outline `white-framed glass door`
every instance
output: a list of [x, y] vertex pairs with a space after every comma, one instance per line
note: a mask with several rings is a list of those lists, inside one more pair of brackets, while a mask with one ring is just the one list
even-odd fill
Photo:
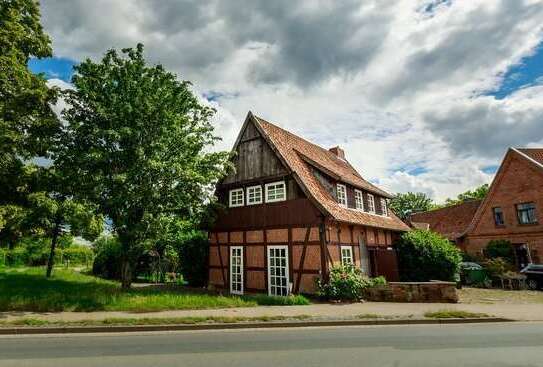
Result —
[[272, 296], [287, 296], [289, 293], [289, 278], [288, 255], [288, 246], [268, 246], [268, 294]]
[[239, 246], [231, 246], [230, 249], [230, 293], [235, 294], [243, 294], [243, 281], [244, 283], [243, 274], [243, 247]]

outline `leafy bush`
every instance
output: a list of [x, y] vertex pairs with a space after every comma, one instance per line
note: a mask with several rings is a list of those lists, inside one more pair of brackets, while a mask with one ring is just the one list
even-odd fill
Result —
[[428, 281], [432, 280], [455, 281], [457, 276], [462, 258], [460, 250], [458, 249], [446, 239], [434, 232], [422, 230], [415, 230], [403, 234], [397, 245], [400, 270], [400, 274], [403, 281]]
[[68, 260], [70, 261], [70, 264], [87, 264], [92, 262], [94, 254], [92, 250], [88, 247], [76, 245], [72, 246], [62, 250], [62, 256], [65, 261]]
[[351, 264], [350, 264], [333, 267], [330, 272], [330, 277], [327, 283], [323, 283], [320, 279], [317, 280], [318, 294], [322, 297], [333, 300], [346, 300], [357, 301], [363, 298], [364, 292], [367, 289], [379, 285], [386, 284], [384, 277], [372, 278], [365, 276], [360, 269]]
[[121, 275], [120, 273], [121, 265], [121, 245], [116, 236], [103, 236], [95, 241], [94, 246], [95, 257], [93, 263], [92, 274], [107, 279], [120, 279]]
[[503, 275], [508, 272], [513, 270], [512, 265], [507, 261], [502, 258], [498, 257], [496, 258], [487, 260], [483, 265], [487, 273], [490, 277], [495, 278]]
[[179, 256], [179, 267], [184, 279], [188, 282], [190, 286], [197, 287], [205, 286], [207, 284], [208, 276], [208, 263], [209, 245], [206, 233], [201, 231], [192, 231], [187, 233], [177, 245], [177, 249]]
[[484, 252], [487, 257], [491, 259], [501, 258], [513, 265], [515, 261], [514, 258], [514, 253], [512, 243], [506, 240], [492, 240], [488, 242]]
[[2, 248], [0, 248], [0, 267], [2, 266], [6, 266], [7, 264], [7, 250]]

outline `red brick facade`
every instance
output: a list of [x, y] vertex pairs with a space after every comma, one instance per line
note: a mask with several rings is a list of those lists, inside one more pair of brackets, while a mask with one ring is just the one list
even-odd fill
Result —
[[[511, 149], [507, 154], [498, 172], [487, 197], [478, 210], [464, 240], [464, 245], [468, 253], [480, 255], [490, 240], [497, 239], [507, 239], [517, 247], [526, 245], [533, 263], [543, 263], [543, 166], [526, 158], [523, 154]], [[537, 224], [520, 224], [517, 213], [517, 205], [524, 203], [535, 203]], [[493, 209], [499, 207], [503, 211], [504, 225], [496, 225], [494, 218]]]

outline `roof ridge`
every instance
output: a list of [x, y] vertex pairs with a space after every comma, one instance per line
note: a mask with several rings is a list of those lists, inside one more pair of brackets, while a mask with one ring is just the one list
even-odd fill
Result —
[[423, 214], [427, 213], [436, 212], [442, 210], [450, 209], [458, 207], [464, 205], [476, 202], [478, 202], [482, 203], [483, 199], [475, 199], [471, 200], [467, 200], [460, 203], [442, 207], [437, 208], [428, 210], [427, 211], [412, 213], [411, 215]]
[[349, 163], [346, 159], [342, 160], [335, 155], [335, 154], [331, 152], [327, 149], [302, 137], [299, 135], [293, 133], [267, 120], [255, 115], [252, 115], [256, 118], [276, 128], [281, 130], [289, 135], [290, 135], [307, 143], [312, 145], [317, 148], [323, 151], [323, 152], [327, 152], [330, 156], [339, 161], [345, 162]]

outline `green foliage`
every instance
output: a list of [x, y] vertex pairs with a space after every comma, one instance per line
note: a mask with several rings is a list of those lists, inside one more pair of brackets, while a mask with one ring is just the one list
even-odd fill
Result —
[[177, 250], [179, 254], [180, 270], [184, 279], [188, 282], [190, 286], [199, 287], [207, 285], [208, 269], [208, 263], [209, 243], [205, 232], [199, 231], [191, 231], [183, 236], [178, 244]]
[[399, 193], [394, 196], [390, 201], [389, 207], [393, 210], [395, 214], [403, 220], [407, 219], [410, 214], [417, 212], [427, 211], [433, 208], [433, 203], [432, 199], [428, 197], [425, 193], [418, 192], [418, 193], [409, 192], [407, 193]]
[[459, 266], [462, 259], [460, 251], [446, 239], [434, 232], [421, 230], [414, 230], [403, 234], [397, 245], [401, 279], [405, 281], [428, 281], [432, 280], [455, 281], [456, 277], [459, 272]]
[[255, 301], [258, 305], [279, 306], [304, 305], [309, 305], [310, 301], [302, 295], [277, 296], [272, 296], [260, 294], [255, 295], [243, 296], [242, 298], [247, 301]]
[[93, 260], [94, 254], [91, 248], [84, 246], [75, 245], [71, 247], [61, 250], [62, 258], [65, 261], [69, 261], [69, 265], [77, 265], [81, 264], [82, 265], [91, 264]]
[[219, 139], [214, 134], [210, 119], [215, 111], [200, 103], [191, 90], [189, 82], [179, 81], [175, 75], [165, 70], [161, 65], [149, 66], [144, 58], [142, 44], [135, 49], [124, 49], [120, 55], [116, 50], [109, 50], [100, 62], [86, 60], [77, 67], [72, 81], [75, 88], [65, 93], [68, 108], [62, 113], [68, 123], [55, 158], [77, 190], [76, 196], [97, 204], [101, 212], [111, 219], [121, 244], [123, 260], [122, 268], [123, 286], [129, 287], [135, 262], [150, 246], [162, 227], [174, 218], [185, 220], [196, 218], [202, 213], [206, 203], [212, 199], [211, 186], [225, 174], [229, 153], [211, 153], [209, 148]]
[[494, 258], [488, 260], [483, 263], [483, 266], [488, 275], [492, 278], [500, 277], [506, 273], [513, 270], [512, 264], [502, 258], [498, 257]]
[[321, 297], [332, 300], [344, 300], [357, 301], [363, 298], [364, 292], [366, 289], [376, 286], [386, 284], [384, 277], [370, 278], [363, 274], [360, 269], [351, 264], [347, 264], [333, 267], [330, 272], [330, 277], [327, 283], [323, 283], [319, 278], [317, 281], [318, 292]]
[[514, 264], [515, 260], [513, 247], [510, 241], [504, 240], [492, 240], [488, 242], [488, 243], [484, 251], [484, 255], [490, 259], [501, 258], [505, 260], [511, 264]]
[[444, 206], [451, 206], [463, 203], [463, 202], [475, 200], [481, 200], [485, 198], [488, 193], [489, 189], [489, 184], [484, 184], [472, 190], [469, 190], [465, 192], [458, 195], [456, 199], [452, 199], [450, 198], [446, 199]]
[[11, 248], [22, 236], [30, 234], [23, 224], [28, 203], [27, 194], [32, 191], [35, 184], [32, 173], [33, 167], [29, 160], [36, 156], [47, 156], [54, 137], [61, 125], [50, 106], [56, 101], [57, 90], [48, 88], [43, 76], [33, 74], [27, 67], [30, 57], [41, 58], [51, 56], [50, 40], [41, 27], [38, 3], [32, 0], [5, 0], [0, 2], [0, 244]]
[[120, 273], [121, 265], [121, 244], [116, 236], [106, 236], [106, 235], [98, 238], [94, 243], [94, 248], [95, 256], [92, 269], [92, 273], [96, 276], [107, 279], [120, 279], [121, 275]]

